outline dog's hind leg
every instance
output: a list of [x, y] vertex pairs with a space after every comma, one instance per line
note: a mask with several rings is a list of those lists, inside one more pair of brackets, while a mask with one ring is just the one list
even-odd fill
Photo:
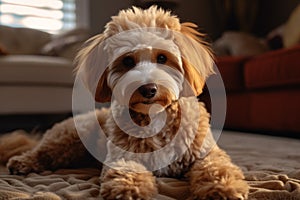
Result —
[[[12, 157], [8, 162], [7, 165], [8, 168], [12, 174], [27, 174], [30, 172], [40, 172], [44, 170], [54, 170], [60, 168], [72, 167], [76, 167], [79, 165], [86, 164], [95, 161], [95, 160], [88, 152], [84, 146], [77, 132], [74, 120], [72, 117], [55, 125], [45, 133], [43, 137], [37, 146], [31, 150], [26, 152], [21, 155]], [[87, 136], [87, 138], [89, 134], [96, 134], [93, 131], [96, 124], [89, 118], [95, 116], [94, 113], [89, 113], [80, 116], [85, 123], [84, 132]]]
[[38, 134], [30, 134], [22, 130], [17, 130], [13, 132], [5, 134], [0, 136], [0, 163], [4, 165], [6, 164], [9, 159], [10, 158], [14, 156], [19, 155], [29, 150], [32, 150], [38, 143], [40, 139], [40, 135]]

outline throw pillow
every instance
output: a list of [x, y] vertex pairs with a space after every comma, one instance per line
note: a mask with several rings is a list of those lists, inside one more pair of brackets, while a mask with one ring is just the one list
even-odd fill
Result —
[[68, 59], [73, 60], [77, 53], [77, 52], [85, 41], [89, 38], [89, 35], [87, 30], [79, 28], [78, 28], [66, 32], [61, 34], [55, 35], [50, 42], [49, 42], [42, 48], [41, 53], [42, 55], [55, 56], [63, 57]]
[[228, 55], [233, 56], [251, 56], [260, 54], [265, 52], [268, 51], [268, 47], [264, 40], [256, 37], [248, 33], [243, 32], [229, 31], [228, 31], [223, 33], [222, 37], [217, 40], [213, 43], [213, 48], [217, 56], [224, 56]]
[[285, 25], [283, 37], [283, 43], [285, 47], [290, 47], [299, 43], [300, 43], [300, 4], [293, 10], [293, 11]]

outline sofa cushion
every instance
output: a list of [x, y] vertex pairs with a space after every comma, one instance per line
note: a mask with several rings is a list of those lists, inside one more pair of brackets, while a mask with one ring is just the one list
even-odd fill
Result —
[[19, 55], [9, 55], [5, 56], [0, 56], [0, 84], [13, 85], [19, 84], [23, 84], [40, 85], [62, 85], [73, 86], [73, 71], [72, 62], [66, 59], [57, 57], [43, 56]]
[[5, 47], [7, 52], [10, 54], [39, 54], [41, 50], [41, 49], [45, 44], [51, 40], [51, 35], [48, 33], [41, 31], [33, 29], [27, 28], [19, 28], [0, 25], [0, 44]]
[[262, 88], [283, 86], [292, 85], [300, 85], [300, 45], [290, 48], [269, 52], [259, 56], [257, 56], [245, 63], [244, 70], [245, 86], [249, 89], [253, 89]]
[[229, 56], [224, 56], [222, 57], [218, 57], [216, 60], [216, 64], [224, 82], [224, 85], [227, 92], [230, 91], [239, 91], [243, 89], [244, 88], [243, 67], [244, 63], [247, 61], [248, 57], [244, 56], [239, 56], [235, 57]]
[[258, 132], [266, 131], [270, 133], [276, 132], [285, 136], [291, 136], [300, 138], [299, 129], [300, 131], [300, 121], [299, 114], [300, 104], [299, 106], [300, 99], [299, 90], [291, 88], [282, 88], [275, 90], [253, 91], [248, 92], [232, 93], [227, 96], [227, 107], [225, 124], [225, 128], [238, 130], [255, 131], [260, 131]]
[[72, 110], [72, 86], [67, 87], [65, 86], [50, 85], [46, 86], [40, 85], [35, 85], [37, 86], [23, 84], [21, 85], [0, 85], [0, 90], [1, 94], [0, 103], [0, 116], [5, 115], [28, 114], [43, 114], [66, 113], [70, 113]]

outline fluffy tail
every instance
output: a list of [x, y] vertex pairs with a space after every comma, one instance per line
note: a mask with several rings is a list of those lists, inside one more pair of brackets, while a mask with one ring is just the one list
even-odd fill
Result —
[[32, 149], [36, 146], [38, 142], [40, 137], [39, 138], [37, 134], [29, 134], [26, 132], [22, 130], [18, 130], [11, 133], [8, 133], [0, 136], [0, 164], [6, 164], [9, 159], [14, 156], [22, 154], [22, 153]]

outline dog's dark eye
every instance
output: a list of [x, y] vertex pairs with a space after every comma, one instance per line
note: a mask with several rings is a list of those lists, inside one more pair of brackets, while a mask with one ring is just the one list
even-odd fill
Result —
[[122, 61], [123, 65], [126, 67], [130, 67], [130, 68], [135, 66], [136, 64], [134, 58], [130, 56], [126, 56]]
[[157, 63], [161, 64], [165, 64], [167, 60], [167, 57], [165, 55], [161, 54], [160, 53], [157, 57]]

